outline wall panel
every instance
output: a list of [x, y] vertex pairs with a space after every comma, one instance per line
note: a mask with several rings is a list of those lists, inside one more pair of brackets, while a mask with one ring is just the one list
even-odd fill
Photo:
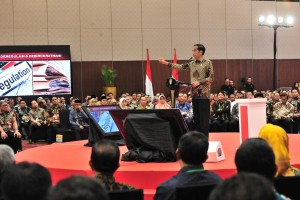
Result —
[[[98, 62], [72, 62], [73, 95], [82, 98], [87, 95], [94, 94], [99, 96], [104, 85], [103, 81], [100, 78], [100, 74], [103, 63], [110, 67], [113, 66], [117, 71], [118, 75], [116, 82], [118, 96], [126, 92], [141, 92], [145, 90], [145, 81], [146, 61], [117, 61], [113, 62], [107, 61], [103, 62], [96, 61]], [[250, 75], [253, 79], [253, 82], [257, 90], [272, 90], [273, 84], [273, 59], [249, 60], [212, 60], [214, 68], [215, 78], [211, 90], [213, 92], [218, 92], [224, 82], [224, 78], [227, 77], [232, 78], [237, 89], [241, 90], [242, 86], [241, 79]], [[296, 60], [278, 60], [278, 78], [279, 80], [278, 87], [289, 87], [296, 81], [300, 81], [299, 76], [300, 59]], [[152, 60], [150, 64], [151, 66], [152, 77], [154, 93], [161, 92], [169, 95], [169, 91], [166, 85], [166, 79], [171, 76], [171, 68], [159, 64], [157, 60]], [[190, 75], [189, 70], [179, 70], [179, 80], [183, 82], [190, 82]], [[182, 60], [177, 63], [186, 63], [187, 61]], [[183, 90], [188, 92], [188, 89]]]

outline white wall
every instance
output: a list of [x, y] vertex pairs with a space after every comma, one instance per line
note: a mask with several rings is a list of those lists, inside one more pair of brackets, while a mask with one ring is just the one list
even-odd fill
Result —
[[54, 44], [66, 44], [71, 45], [72, 58], [74, 61], [139, 60], [145, 59], [147, 47], [150, 52], [150, 58], [154, 60], [163, 57], [167, 59], [172, 59], [173, 49], [177, 48], [177, 59], [187, 59], [191, 56], [192, 44], [197, 43], [203, 43], [207, 48], [207, 57], [213, 59], [273, 59], [273, 29], [257, 26], [257, 19], [259, 15], [265, 14], [292, 15], [295, 19], [295, 27], [286, 29], [281, 27], [278, 31], [278, 59], [300, 59], [300, 4], [296, 3], [264, 1], [266, 2], [243, 0], [1, 0], [0, 15], [0, 45], [31, 45]]

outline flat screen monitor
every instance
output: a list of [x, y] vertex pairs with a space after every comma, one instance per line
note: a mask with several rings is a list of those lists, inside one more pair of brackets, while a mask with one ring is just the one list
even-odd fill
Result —
[[94, 126], [100, 131], [103, 136], [107, 136], [120, 135], [119, 129], [111, 116], [109, 112], [111, 110], [120, 110], [120, 107], [118, 106], [84, 106], [83, 108], [85, 112], [89, 117]]
[[65, 95], [72, 94], [71, 83], [71, 64], [70, 45], [49, 45], [47, 46], [0, 46], [0, 96], [18, 96], [51, 95]]
[[170, 124], [173, 130], [173, 135], [175, 139], [176, 145], [182, 135], [188, 131], [188, 127], [183, 118], [181, 114], [179, 109], [152, 109], [148, 110], [110, 110], [110, 113], [112, 117], [115, 121], [123, 137], [124, 138], [125, 138], [124, 125], [127, 115], [132, 114], [139, 114], [155, 113], [161, 118], [170, 122]]

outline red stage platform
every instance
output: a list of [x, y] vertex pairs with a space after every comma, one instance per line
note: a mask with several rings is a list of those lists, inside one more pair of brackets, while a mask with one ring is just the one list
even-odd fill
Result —
[[[75, 141], [77, 142], [59, 143], [30, 149], [16, 154], [16, 162], [28, 161], [31, 162], [36, 162], [48, 168], [51, 174], [53, 183], [55, 184], [60, 180], [70, 176], [78, 174], [92, 176], [92, 172], [90, 168], [89, 163], [91, 148], [85, 147], [82, 145], [87, 141]], [[115, 175], [117, 181], [126, 183], [144, 189], [145, 199], [152, 199], [157, 185], [166, 180], [177, 173], [180, 168], [178, 162], [166, 163], [148, 163], [126, 162], [121, 161], [120, 166]], [[223, 178], [228, 177], [236, 173], [236, 170], [234, 162], [234, 156], [239, 144], [239, 133], [210, 133], [210, 141], [221, 141], [225, 153], [226, 159], [223, 161], [216, 163], [205, 163], [204, 166], [205, 169], [213, 171], [218, 174]], [[300, 155], [296, 148], [300, 143], [300, 135], [292, 134], [289, 137], [290, 151], [292, 159], [290, 164], [300, 169]], [[128, 149], [125, 147], [120, 147], [121, 153], [125, 153]]]

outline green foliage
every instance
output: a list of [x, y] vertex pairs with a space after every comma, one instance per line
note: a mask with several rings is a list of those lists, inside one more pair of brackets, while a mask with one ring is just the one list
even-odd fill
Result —
[[108, 87], [114, 87], [114, 82], [117, 76], [117, 74], [116, 70], [112, 68], [108, 68], [107, 65], [102, 65], [101, 74], [101, 78], [104, 82], [107, 88]]

